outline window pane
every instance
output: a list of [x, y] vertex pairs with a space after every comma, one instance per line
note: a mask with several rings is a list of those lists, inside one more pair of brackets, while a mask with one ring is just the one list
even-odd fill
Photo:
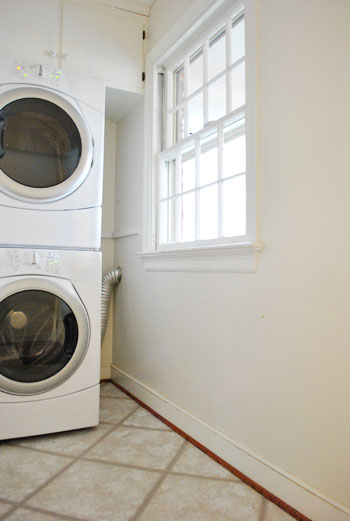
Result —
[[169, 161], [165, 161], [160, 167], [159, 184], [159, 198], [162, 199], [168, 197], [169, 183]]
[[203, 94], [202, 92], [196, 96], [190, 100], [189, 99], [188, 106], [188, 128], [189, 134], [192, 134], [203, 128]]
[[177, 198], [175, 198], [168, 201], [168, 238], [167, 242], [169, 243], [174, 242], [177, 240], [175, 235], [176, 231], [175, 229], [176, 213], [177, 205], [178, 203]]
[[226, 66], [226, 45], [225, 30], [211, 41], [209, 45], [208, 58], [208, 81], [213, 78], [221, 72], [225, 70]]
[[189, 150], [185, 150], [182, 154], [181, 159], [181, 172], [180, 187], [180, 191], [183, 192], [191, 190], [195, 187], [195, 167], [194, 148]]
[[232, 111], [239, 107], [245, 104], [245, 64], [244, 62], [231, 70], [232, 100]]
[[170, 160], [168, 163], [168, 195], [169, 197], [175, 194], [175, 160]]
[[245, 174], [243, 174], [228, 180], [223, 183], [223, 234], [225, 237], [238, 236], [246, 235], [246, 178]]
[[231, 63], [233, 63], [245, 55], [245, 23], [243, 18], [240, 22], [234, 24], [232, 28], [231, 35]]
[[199, 182], [200, 186], [201, 186], [217, 181], [218, 177], [218, 156], [217, 137], [217, 133], [216, 133], [201, 141], [200, 169]]
[[189, 67], [188, 90], [188, 96], [194, 92], [198, 89], [203, 86], [203, 51], [201, 51], [194, 55], [190, 60]]
[[226, 114], [226, 77], [225, 75], [208, 87], [208, 117], [209, 121], [214, 121], [222, 117]]
[[208, 239], [217, 238], [218, 234], [218, 188], [217, 183], [216, 185], [207, 187], [200, 190], [200, 239], [203, 240]]
[[224, 141], [223, 154], [223, 176], [224, 178], [232, 176], [238, 174], [246, 172], [246, 146], [245, 135], [235, 136], [225, 135]]
[[176, 111], [175, 115], [176, 121], [175, 120], [176, 134], [176, 142], [177, 142], [184, 138], [184, 109], [182, 108], [177, 111]]
[[184, 97], [184, 68], [183, 66], [175, 72], [175, 83], [176, 87], [175, 92], [175, 103], [176, 105], [183, 101]]
[[159, 206], [159, 240], [160, 244], [166, 244], [168, 241], [168, 236], [167, 232], [168, 228], [168, 201], [164, 201], [166, 202], [161, 202]]
[[181, 197], [181, 217], [180, 238], [181, 242], [187, 242], [195, 240], [195, 194], [196, 193], [192, 192]]

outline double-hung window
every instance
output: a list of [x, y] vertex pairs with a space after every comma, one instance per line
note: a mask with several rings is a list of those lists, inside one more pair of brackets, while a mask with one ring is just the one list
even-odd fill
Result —
[[[226, 259], [236, 251], [241, 258], [250, 254], [254, 257], [260, 246], [256, 244], [256, 225], [255, 165], [254, 139], [246, 135], [253, 127], [250, 122], [247, 126], [246, 15], [243, 2], [237, 2], [225, 14], [212, 22], [200, 36], [180, 46], [180, 50], [158, 64], [158, 70], [162, 79], [158, 92], [159, 135], [155, 166], [153, 197], [152, 247], [154, 260], [157, 253], [163, 254], [158, 257], [170, 260], [170, 270], [176, 265], [176, 259], [191, 260], [188, 265], [195, 270], [196, 251], [202, 258], [224, 255]], [[206, 271], [203, 261], [198, 268]]]

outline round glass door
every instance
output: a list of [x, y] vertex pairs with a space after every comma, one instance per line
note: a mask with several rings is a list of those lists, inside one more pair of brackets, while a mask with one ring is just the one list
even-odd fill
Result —
[[92, 140], [91, 135], [80, 113], [64, 98], [51, 91], [38, 88], [23, 88], [12, 90], [0, 96], [0, 187], [8, 194], [18, 198], [45, 202], [55, 200], [68, 195], [78, 187], [86, 177], [91, 166], [92, 158]]
[[6, 391], [22, 394], [41, 392], [55, 386], [66, 378], [76, 369], [85, 353], [87, 345], [86, 338], [88, 330], [87, 318], [83, 306], [78, 311], [76, 299], [71, 300], [69, 295], [64, 296], [45, 289], [26, 289], [11, 293], [0, 301], [0, 388]]
[[46, 100], [34, 98], [26, 98], [9, 103], [0, 112], [0, 116], [3, 126], [0, 150], [0, 168], [8, 177], [23, 185], [35, 188], [45, 188], [58, 185], [70, 177], [76, 169], [80, 161], [82, 145], [78, 129], [68, 114], [56, 105]]

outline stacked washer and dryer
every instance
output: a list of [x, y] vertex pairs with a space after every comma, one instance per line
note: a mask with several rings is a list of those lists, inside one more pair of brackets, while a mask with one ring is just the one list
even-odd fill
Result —
[[100, 361], [101, 231], [104, 117], [104, 84], [98, 80], [46, 69], [39, 65], [27, 67], [2, 61], [0, 67], [0, 439], [14, 438], [86, 427], [98, 424]]

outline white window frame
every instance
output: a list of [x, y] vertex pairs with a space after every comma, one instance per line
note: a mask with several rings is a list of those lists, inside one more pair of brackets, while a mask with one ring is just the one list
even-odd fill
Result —
[[[183, 33], [183, 24], [186, 24], [186, 14], [170, 32], [152, 50], [146, 58], [145, 127], [145, 167], [143, 229], [143, 252], [137, 254], [142, 258], [146, 271], [193, 271], [252, 272], [256, 271], [258, 254], [264, 249], [259, 235], [257, 187], [259, 183], [257, 163], [257, 107], [258, 83], [256, 61], [256, 45], [257, 41], [256, 22], [256, 9], [254, 0], [223, 0], [218, 0], [211, 9], [198, 18], [195, 24]], [[246, 99], [245, 121], [247, 158], [246, 175], [246, 198], [247, 210], [246, 233], [245, 237], [234, 237], [224, 241], [199, 241], [195, 244], [181, 243], [172, 244], [170, 248], [162, 246], [162, 250], [157, 249], [157, 207], [158, 203], [157, 186], [158, 155], [160, 151], [159, 134], [160, 119], [159, 114], [159, 102], [160, 98], [158, 75], [161, 66], [178, 62], [193, 42], [194, 51], [199, 40], [204, 38], [215, 31], [215, 26], [220, 27], [226, 18], [244, 9], [245, 21]], [[175, 35], [180, 30], [182, 24], [182, 36]], [[197, 2], [200, 9], [200, 0]]]

